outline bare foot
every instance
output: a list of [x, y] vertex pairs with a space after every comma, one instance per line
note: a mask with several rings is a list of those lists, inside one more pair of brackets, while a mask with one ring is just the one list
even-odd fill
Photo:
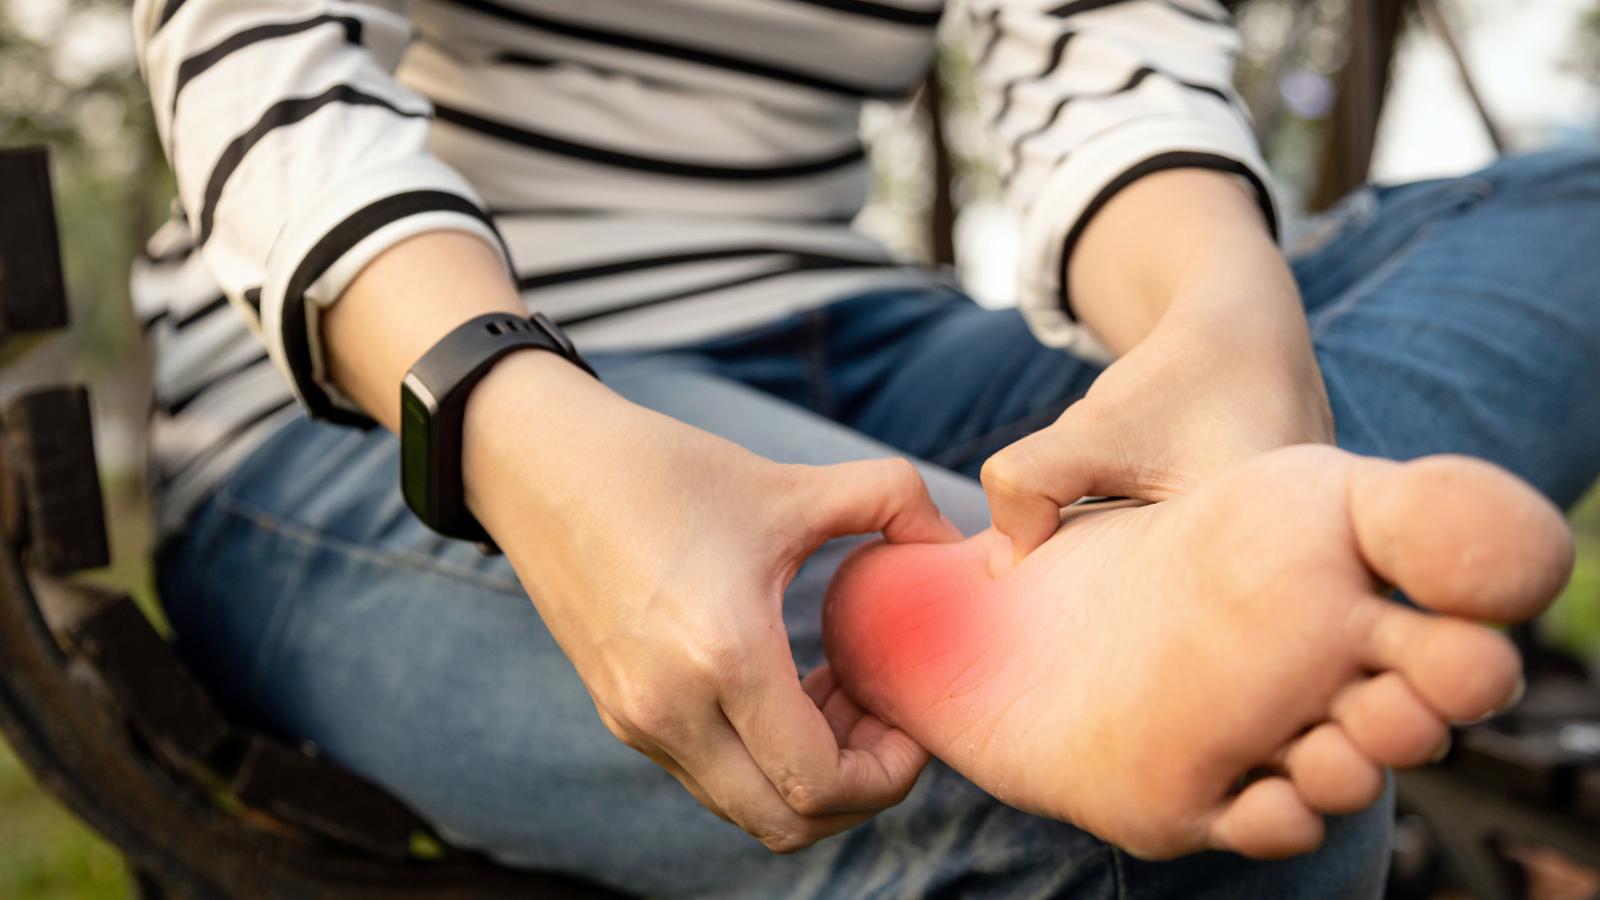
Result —
[[[835, 680], [866, 709], [909, 733], [937, 756], [1006, 803], [1034, 813], [1069, 821], [1144, 858], [1163, 858], [1211, 847], [1269, 858], [1309, 851], [1323, 838], [1322, 813], [1350, 813], [1370, 805], [1383, 792], [1383, 768], [1421, 765], [1446, 747], [1449, 722], [1477, 719], [1517, 699], [1520, 663], [1509, 641], [1470, 620], [1516, 621], [1540, 612], [1563, 586], [1573, 561], [1570, 534], [1557, 510], [1525, 484], [1492, 465], [1462, 457], [1433, 457], [1401, 465], [1322, 447], [1295, 447], [1259, 457], [1174, 500], [1151, 506], [1074, 510], [1049, 542], [1011, 569], [1009, 544], [992, 530], [954, 545], [867, 545], [848, 558], [833, 580], [823, 619], [829, 667], [807, 679], [813, 697], [829, 695]], [[1385, 598], [1391, 583], [1439, 615], [1409, 609]], [[849, 731], [849, 716], [830, 714], [836, 729]]]

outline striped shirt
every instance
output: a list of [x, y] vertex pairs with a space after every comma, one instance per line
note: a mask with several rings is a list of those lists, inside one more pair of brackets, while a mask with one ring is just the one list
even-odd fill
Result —
[[[943, 9], [931, 0], [137, 0], [134, 11], [140, 61], [178, 188], [173, 217], [151, 240], [132, 277], [135, 303], [156, 350], [152, 456], [163, 532], [179, 527], [194, 504], [265, 437], [296, 414], [353, 424], [365, 418], [326, 376], [318, 318], [366, 263], [400, 240], [439, 228], [477, 234], [501, 250], [529, 305], [563, 325], [582, 350], [667, 347], [725, 335], [875, 288], [934, 284], [941, 275], [893, 261], [883, 248], [849, 226], [868, 196], [869, 170], [857, 132], [863, 102], [907, 95], [929, 66]], [[1272, 220], [1271, 184], [1230, 77], [1238, 37], [1217, 0], [967, 0], [982, 110], [1022, 237], [1018, 300], [1040, 340], [1093, 355], [1104, 351], [1073, 319], [1063, 292], [1065, 257], [1089, 216], [1121, 187], [1155, 169], [1197, 165], [1234, 173], [1253, 185]]]

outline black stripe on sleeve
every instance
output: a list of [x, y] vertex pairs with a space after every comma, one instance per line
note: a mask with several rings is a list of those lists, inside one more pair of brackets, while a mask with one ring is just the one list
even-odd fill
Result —
[[143, 321], [140, 326], [143, 332], [148, 332], [161, 322], [167, 320], [170, 316], [170, 310], [161, 310]]
[[1013, 142], [1011, 150], [1013, 172], [1019, 163], [1023, 144], [1048, 130], [1052, 127], [1069, 104], [1081, 100], [1105, 99], [1134, 90], [1150, 76], [1160, 76], [1184, 88], [1214, 96], [1230, 106], [1234, 105], [1228, 93], [1217, 87], [1184, 81], [1144, 65], [1136, 70], [1122, 86], [1109, 91], [1099, 93], [1070, 95], [1059, 100], [1043, 124], [1019, 137]]
[[[1049, 11], [1050, 16], [1064, 18], [1130, 2], [1137, 2], [1137, 0], [1073, 0]], [[1192, 19], [1215, 25], [1229, 25], [1229, 21], [1217, 19], [1195, 10], [1186, 7], [1172, 0], [1154, 0], [1161, 5]]]
[[482, 221], [498, 236], [498, 232], [489, 216], [466, 198], [456, 194], [433, 190], [418, 190], [382, 198], [354, 213], [325, 234], [301, 260], [288, 282], [283, 303], [280, 338], [291, 375], [310, 415], [337, 424], [369, 427], [374, 423], [365, 416], [337, 407], [312, 377], [311, 349], [308, 340], [304, 292], [341, 257], [369, 235], [386, 225], [412, 215], [437, 211], [450, 211], [466, 214]]
[[269, 355], [264, 351], [259, 354], [231, 367], [207, 380], [186, 394], [163, 406], [163, 410], [170, 416], [178, 416], [186, 408], [205, 393], [260, 365], [269, 361]]
[[875, 87], [845, 83], [752, 60], [616, 32], [555, 20], [519, 9], [510, 8], [488, 0], [447, 0], [455, 5], [526, 27], [566, 37], [725, 70], [852, 97], [899, 97], [907, 86]]
[[1137, 0], [1073, 0], [1063, 5], [1050, 10], [1049, 14], [1055, 17], [1064, 18], [1079, 14], [1122, 4], [1128, 2], [1137, 2]]
[[934, 27], [939, 23], [943, 11], [942, 7], [931, 11], [916, 10], [863, 0], [795, 0], [793, 1], [831, 9], [849, 14], [891, 22], [922, 27]]
[[1095, 214], [1119, 192], [1144, 176], [1160, 171], [1183, 168], [1198, 168], [1219, 171], [1243, 177], [1255, 190], [1269, 231], [1276, 240], [1278, 233], [1278, 222], [1267, 186], [1252, 168], [1237, 160], [1212, 153], [1192, 151], [1176, 151], [1157, 155], [1133, 166], [1105, 185], [1085, 208], [1066, 236], [1058, 270], [1061, 308], [1070, 320], [1077, 321], [1067, 290], [1067, 268], [1076, 243]]
[[886, 268], [900, 265], [895, 263], [861, 261], [801, 252], [790, 253], [790, 263], [777, 268], [731, 280], [639, 300], [625, 304], [561, 319], [556, 323], [563, 327], [584, 323], [622, 313], [634, 311], [674, 301], [742, 286], [802, 271], [860, 268]]
[[1225, 10], [1226, 18], [1218, 19], [1196, 10], [1191, 9], [1174, 0], [1161, 0], [1163, 5], [1185, 16], [1198, 21], [1218, 26], [1232, 27], [1233, 23], [1231, 15], [1227, 15]]
[[991, 30], [990, 35], [980, 52], [977, 54], [976, 65], [981, 66], [987, 63], [1003, 35], [1000, 25], [1000, 9], [996, 6], [987, 17], [987, 22]]
[[864, 150], [858, 145], [843, 153], [823, 159], [777, 166], [738, 167], [682, 162], [640, 156], [581, 144], [481, 117], [452, 107], [435, 104], [435, 115], [438, 120], [490, 137], [549, 153], [615, 167], [677, 177], [732, 181], [760, 181], [789, 179], [821, 174], [862, 162], [865, 157]]
[[173, 324], [174, 331], [180, 331], [220, 310], [227, 308], [229, 299], [224, 295], [219, 295], [199, 308], [179, 318]]
[[182, 5], [184, 4], [185, 0], [167, 0], [158, 19], [154, 31], [158, 31], [170, 21]]
[[346, 43], [356, 45], [361, 43], [362, 23], [359, 19], [348, 16], [321, 15], [305, 20], [292, 23], [279, 23], [257, 26], [238, 33], [207, 50], [186, 59], [179, 66], [172, 101], [172, 109], [176, 109], [177, 101], [183, 90], [190, 82], [229, 55], [243, 48], [260, 42], [301, 33], [326, 24], [340, 24], [344, 29]]
[[1068, 45], [1079, 32], [1073, 31], [1065, 31], [1057, 37], [1052, 46], [1050, 55], [1044, 67], [1036, 75], [1016, 78], [1008, 82], [1003, 89], [1003, 97], [1001, 106], [994, 118], [995, 122], [1003, 121], [1013, 101], [1015, 89], [1022, 84], [1042, 80], [1059, 68]]
[[764, 246], [760, 247], [732, 247], [622, 260], [521, 277], [518, 281], [518, 288], [524, 291], [535, 290], [580, 281], [693, 263], [765, 256], [804, 256], [809, 258], [835, 260], [844, 265], [896, 265], [889, 262], [828, 254], [798, 252], [792, 248]]
[[210, 175], [204, 195], [197, 244], [203, 245], [212, 233], [217, 204], [228, 180], [254, 146], [275, 129], [300, 122], [330, 104], [339, 103], [347, 105], [381, 107], [407, 118], [427, 117], [425, 113], [400, 110], [388, 101], [362, 92], [348, 85], [339, 84], [314, 97], [285, 99], [271, 106], [251, 129], [234, 139], [220, 156]]

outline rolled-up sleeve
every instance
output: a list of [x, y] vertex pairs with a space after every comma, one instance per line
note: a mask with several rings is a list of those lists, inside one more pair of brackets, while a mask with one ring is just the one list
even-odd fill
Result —
[[337, 421], [365, 421], [358, 407], [331, 385], [321, 349], [319, 316], [371, 259], [401, 240], [428, 230], [454, 230], [478, 234], [505, 253], [492, 221], [463, 177], [427, 151], [433, 109], [426, 100], [398, 84], [392, 75], [412, 35], [405, 7], [321, 0], [137, 0], [134, 11], [141, 66], [150, 89], [160, 136], [177, 182], [179, 201], [195, 245], [233, 307], [245, 316], [310, 416]]
[[1110, 356], [1102, 344], [1074, 318], [1066, 288], [1066, 264], [1073, 246], [1091, 217], [1121, 189], [1146, 174], [1169, 168], [1202, 167], [1235, 174], [1255, 190], [1271, 228], [1276, 229], [1274, 190], [1243, 104], [1230, 81], [1239, 38], [1224, 7], [1211, 0], [977, 0], [972, 8], [980, 106], [992, 136], [1008, 199], [1021, 228], [1019, 304], [1040, 341], [1104, 360]]

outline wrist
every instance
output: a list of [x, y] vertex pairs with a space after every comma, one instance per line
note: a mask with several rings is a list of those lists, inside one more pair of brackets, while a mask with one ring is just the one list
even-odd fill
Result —
[[582, 466], [610, 447], [620, 447], [633, 406], [573, 363], [552, 352], [530, 348], [513, 352], [496, 363], [478, 382], [467, 399], [463, 421], [461, 467], [466, 504], [489, 532], [510, 540], [502, 531], [514, 520], [524, 522], [541, 517], [506, 515], [507, 511], [531, 504], [548, 507], [563, 506], [587, 493], [593, 482], [583, 476]]
[[1136, 350], [1137, 356], [1162, 359], [1160, 368], [1173, 378], [1227, 392], [1242, 398], [1244, 419], [1254, 422], [1263, 439], [1262, 449], [1300, 443], [1334, 443], [1331, 408], [1299, 298], [1290, 278], [1288, 291], [1252, 294], [1211, 285], [1178, 295], [1157, 327]]
[[496, 251], [475, 235], [445, 231], [420, 234], [394, 245], [368, 264], [349, 285], [340, 299], [322, 314], [322, 336], [330, 378], [376, 420], [398, 434], [400, 416], [399, 387], [407, 372], [426, 352], [459, 325], [482, 314], [497, 312], [525, 316], [527, 312]]
[[1115, 353], [1125, 353], [1152, 333], [1180, 299], [1208, 297], [1220, 301], [1229, 293], [1247, 295], [1295, 293], [1294, 282], [1271, 236], [1254, 193], [1227, 174], [1204, 169], [1175, 169], [1152, 173], [1123, 189], [1094, 217], [1073, 250], [1068, 271], [1068, 292], [1074, 313]]

